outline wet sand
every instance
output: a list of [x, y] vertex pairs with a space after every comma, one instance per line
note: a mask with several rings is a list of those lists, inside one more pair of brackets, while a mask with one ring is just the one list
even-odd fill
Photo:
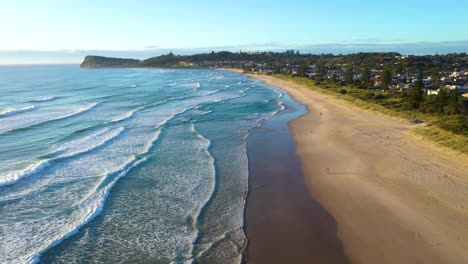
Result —
[[295, 153], [295, 145], [287, 124], [290, 119], [298, 115], [297, 110], [289, 108], [276, 117], [265, 122], [261, 128], [253, 130], [247, 140], [250, 176], [249, 191], [246, 210], [246, 231], [249, 242], [246, 257], [248, 263], [327, 263], [332, 264], [349, 263], [337, 234], [337, 227], [334, 219], [310, 194], [304, 182], [300, 160]]
[[[295, 84], [264, 75], [249, 75], [287, 91], [293, 98], [307, 107], [308, 113], [288, 123], [297, 146], [296, 153], [301, 158], [307, 191], [327, 211], [314, 210], [329, 223], [322, 226], [329, 238], [331, 228], [337, 228], [337, 237], [342, 240], [345, 254], [354, 263], [465, 263], [468, 258], [468, 164], [465, 157], [455, 157], [424, 142], [408, 132], [412, 124], [355, 108], [336, 98], [318, 93]], [[286, 176], [290, 169], [285, 169], [284, 173], [270, 180], [265, 176], [256, 183], [255, 173], [252, 177], [251, 193], [247, 209], [247, 236], [252, 242], [248, 252], [253, 263], [269, 263], [264, 254], [272, 254], [272, 261], [281, 256], [282, 246], [293, 244], [307, 250], [307, 245], [315, 245], [320, 238], [302, 243], [300, 238], [294, 235], [309, 232], [322, 222], [304, 220], [304, 214], [314, 218], [312, 202], [309, 207], [291, 204], [282, 199], [307, 199], [305, 195], [298, 194], [300, 179], [293, 184]], [[285, 241], [275, 241], [272, 233], [283, 224], [292, 225], [290, 229], [298, 229], [295, 233], [281, 233]], [[310, 254], [303, 254], [304, 261], [285, 261], [282, 263], [332, 263], [315, 258], [314, 250], [310, 249]], [[276, 187], [262, 191], [261, 183], [270, 184], [269, 181], [284, 181]], [[271, 170], [278, 171], [282, 164], [264, 164], [265, 175]], [[263, 231], [252, 231], [256, 225], [261, 230], [261, 221], [255, 220], [254, 213], [268, 223]], [[256, 245], [260, 235], [267, 240], [266, 244]], [[323, 174], [323, 169], [328, 167], [332, 172], [328, 175]], [[291, 219], [287, 222], [280, 221], [283, 216]], [[329, 225], [333, 218], [337, 223]]]

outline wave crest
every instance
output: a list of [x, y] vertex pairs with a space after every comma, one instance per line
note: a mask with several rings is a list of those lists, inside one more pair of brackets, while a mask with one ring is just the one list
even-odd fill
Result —
[[10, 116], [12, 115], [35, 110], [39, 108], [37, 107], [33, 105], [33, 106], [26, 107], [20, 108], [8, 108], [0, 112], [0, 117], [5, 117]]

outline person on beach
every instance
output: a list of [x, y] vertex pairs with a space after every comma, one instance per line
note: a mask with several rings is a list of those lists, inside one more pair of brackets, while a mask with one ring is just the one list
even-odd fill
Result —
[[325, 168], [325, 170], [324, 168], [325, 174], [329, 174], [330, 170], [329, 168]]

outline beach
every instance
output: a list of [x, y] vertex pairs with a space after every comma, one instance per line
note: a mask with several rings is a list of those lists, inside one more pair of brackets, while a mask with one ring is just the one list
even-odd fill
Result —
[[288, 126], [289, 121], [305, 113], [305, 108], [289, 98], [283, 98], [284, 102], [287, 107], [273, 118], [265, 121], [262, 126], [252, 131], [247, 139], [247, 145], [249, 161], [249, 191], [246, 210], [246, 224], [245, 228], [249, 242], [245, 258], [248, 263], [307, 263], [312, 260], [316, 263], [341, 264], [350, 262], [344, 253], [342, 243], [337, 235], [337, 226], [333, 217], [309, 193], [305, 184], [299, 157], [295, 154], [296, 150], [295, 144]]
[[[249, 76], [287, 91], [291, 97], [307, 107], [308, 113], [288, 123], [296, 145], [296, 153], [300, 160], [308, 195], [330, 214], [327, 218], [336, 221], [337, 237], [341, 241], [345, 256], [353, 263], [464, 263], [468, 257], [468, 180], [466, 158], [452, 155], [427, 143], [408, 132], [415, 124], [355, 108], [334, 97], [320, 94], [295, 84], [264, 75], [249, 74]], [[249, 210], [253, 202], [247, 202], [247, 235], [249, 242], [248, 256], [262, 248], [253, 241], [265, 241], [266, 245], [274, 246], [276, 242], [268, 239], [268, 230], [264, 230], [262, 235], [249, 230]], [[313, 229], [314, 224], [301, 225], [306, 213], [297, 215], [297, 228], [302, 228], [304, 233]], [[281, 256], [281, 250], [272, 247], [262, 252], [268, 252], [272, 264], [276, 256]], [[302, 240], [292, 237], [285, 237], [289, 242], [306, 249]], [[314, 254], [312, 249], [309, 256], [304, 256], [304, 263], [314, 262]], [[275, 192], [263, 195], [263, 199], [276, 199]], [[251, 186], [251, 197], [256, 194], [255, 186]], [[331, 169], [329, 174], [324, 173], [325, 168]], [[260, 261], [248, 261], [252, 263], [267, 263]], [[307, 210], [304, 206], [296, 211]], [[343, 263], [347, 260], [337, 258]], [[285, 215], [292, 213], [284, 210]], [[290, 189], [291, 196], [295, 192]]]

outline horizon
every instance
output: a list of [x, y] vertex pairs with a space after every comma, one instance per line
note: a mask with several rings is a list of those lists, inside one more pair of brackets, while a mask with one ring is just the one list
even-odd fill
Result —
[[[143, 59], [173, 52], [182, 55], [189, 55], [213, 51], [282, 51], [288, 49], [299, 50], [304, 53], [321, 54], [348, 54], [362, 52], [396, 52], [406, 55], [416, 55], [458, 53], [468, 52], [468, 39], [459, 36], [468, 36], [468, 22], [464, 17], [463, 10], [468, 10], [468, 4], [450, 0], [444, 2], [445, 6], [457, 8], [440, 8], [440, 1], [411, 1], [395, 0], [389, 6], [366, 0], [356, 4], [341, 0], [333, 0], [328, 2], [297, 0], [290, 2], [261, 0], [253, 3], [243, 0], [232, 3], [221, 3], [211, 0], [200, 1], [196, 3], [186, 0], [173, 1], [169, 3], [140, 0], [131, 3], [123, 0], [93, 2], [89, 0], [81, 1], [67, 1], [51, 0], [46, 5], [30, 0], [5, 2], [1, 12], [0, 25], [15, 25], [2, 27], [3, 40], [0, 44], [0, 64], [47, 64], [80, 63], [86, 55]], [[430, 19], [434, 17], [450, 17], [450, 21], [446, 19]]]
[[[145, 57], [137, 54], [141, 51], [79, 51], [77, 56], [77, 51], [48, 51], [48, 54], [54, 54], [60, 55], [64, 53], [73, 54], [78, 59], [75, 61], [42, 62], [6, 63], [2, 63], [0, 59], [0, 66], [12, 66], [19, 65], [17, 66], [38, 65], [77, 65], [81, 64], [86, 56], [99, 56], [111, 58], [115, 58], [134, 59], [143, 60], [172, 53], [177, 56], [188, 56], [200, 54], [206, 54], [212, 52], [230, 52], [234, 53], [241, 52], [247, 53], [248, 52], [266, 52], [281, 53], [287, 50], [267, 50], [237, 51], [221, 50], [217, 51], [213, 50], [209, 51], [207, 49], [199, 52], [179, 53], [170, 50], [160, 51], [152, 55], [146, 52], [142, 52], [139, 54], [147, 54], [151, 56]], [[344, 53], [332, 52], [315, 52], [317, 53], [309, 52], [304, 52], [300, 50], [295, 50], [304, 55], [314, 55], [331, 54], [335, 56], [343, 56], [361, 53], [398, 53], [404, 56], [428, 56], [437, 55], [456, 54], [461, 53], [459, 54], [468, 53], [465, 51], [456, 52], [456, 51], [441, 53], [436, 52], [432, 53], [417, 54], [411, 53], [402, 53], [390, 50], [386, 51], [360, 51]], [[136, 56], [125, 56], [125, 54], [138, 55]], [[20, 51], [23, 52], [38, 52], [36, 51]], [[0, 50], [0, 55], [2, 54], [2, 50]]]

